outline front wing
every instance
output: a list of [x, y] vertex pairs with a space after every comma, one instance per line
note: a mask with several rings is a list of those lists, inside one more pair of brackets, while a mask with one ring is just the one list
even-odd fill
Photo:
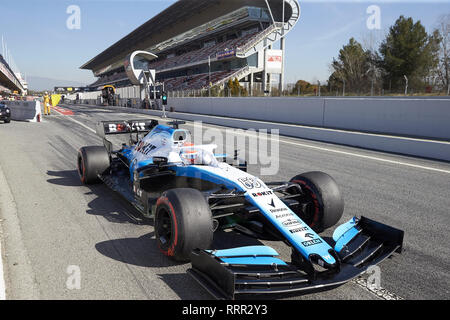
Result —
[[339, 286], [362, 274], [371, 266], [380, 263], [395, 252], [401, 253], [403, 241], [403, 231], [388, 226], [361, 216], [361, 220], [354, 218], [336, 229], [333, 238], [335, 242], [334, 247], [339, 263], [337, 269], [321, 271], [315, 269], [311, 271], [308, 261], [301, 263], [293, 261], [288, 263], [278, 258], [278, 254], [273, 248], [262, 246], [254, 246], [223, 250], [195, 250], [191, 256], [192, 268], [187, 272], [217, 299], [234, 299], [248, 295], [267, 294], [284, 294], [295, 293], [300, 294], [331, 289]]

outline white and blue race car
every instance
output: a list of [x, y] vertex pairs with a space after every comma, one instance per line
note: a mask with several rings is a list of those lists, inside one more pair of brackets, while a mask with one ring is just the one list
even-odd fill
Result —
[[[104, 146], [82, 147], [78, 153], [78, 172], [83, 183], [90, 184], [101, 181], [122, 195], [140, 211], [144, 217], [153, 218], [156, 239], [161, 252], [176, 261], [191, 261], [192, 267], [188, 272], [216, 298], [232, 299], [246, 295], [264, 294], [301, 293], [333, 288], [339, 286], [365, 272], [369, 266], [377, 264], [396, 252], [401, 253], [404, 232], [364, 217], [354, 218], [336, 228], [331, 239], [325, 239], [317, 234], [337, 224], [342, 217], [344, 206], [343, 199], [334, 179], [322, 172], [311, 172], [297, 175], [287, 182], [266, 183], [248, 173], [246, 163], [239, 160], [236, 153], [230, 157], [214, 154], [215, 145], [192, 145], [190, 131], [178, 128], [182, 122], [175, 121], [168, 126], [159, 124], [156, 120], [137, 121], [109, 121], [97, 123], [97, 133], [103, 138]], [[217, 250], [212, 247], [215, 231], [230, 228], [242, 233], [259, 239], [280, 240], [292, 248], [291, 261], [283, 261], [275, 250], [266, 246], [248, 246]], [[118, 149], [106, 138], [110, 135], [127, 135], [128, 141]]]

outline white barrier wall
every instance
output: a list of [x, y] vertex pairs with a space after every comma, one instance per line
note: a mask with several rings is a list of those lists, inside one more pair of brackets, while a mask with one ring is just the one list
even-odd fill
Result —
[[348, 129], [360, 131], [365, 131], [387, 133], [400, 135], [426, 137], [450, 140], [450, 99], [380, 99], [373, 98], [369, 99], [327, 99], [325, 105], [323, 126], [328, 127]]
[[320, 99], [302, 99], [280, 98], [267, 98], [260, 97], [256, 98], [170, 98], [170, 106], [174, 107], [176, 111], [183, 112], [239, 118], [256, 120], [269, 121], [319, 126], [323, 126], [323, 101]]
[[450, 99], [404, 98], [170, 98], [169, 107], [174, 107], [175, 111], [208, 115], [225, 116], [227, 117], [313, 126], [398, 135], [450, 140]]
[[39, 101], [1, 101], [4, 103], [11, 109], [11, 119], [16, 121], [41, 122], [41, 105]]
[[[246, 129], [266, 129], [270, 130], [277, 129], [281, 135], [334, 143], [369, 149], [377, 150], [446, 161], [450, 161], [450, 142], [432, 140], [416, 139], [383, 135], [379, 135], [348, 131], [336, 130], [324, 128], [300, 126], [294, 126], [289, 124], [277, 123], [269, 123], [251, 120], [221, 117], [189, 113], [167, 112], [168, 118], [191, 121], [201, 121], [206, 123], [235, 128]], [[155, 110], [136, 109], [119, 107], [106, 107], [109, 109], [113, 109], [120, 112], [132, 112], [161, 117], [163, 112]]]

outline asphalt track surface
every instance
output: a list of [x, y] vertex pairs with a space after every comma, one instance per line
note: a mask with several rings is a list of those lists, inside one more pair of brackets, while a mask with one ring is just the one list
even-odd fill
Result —
[[[85, 186], [81, 184], [76, 169], [76, 153], [81, 146], [103, 144], [92, 131], [97, 121], [106, 120], [149, 118], [143, 115], [114, 112], [103, 108], [82, 106], [64, 106], [73, 111], [74, 115], [53, 114], [40, 123], [13, 122], [9, 124], [0, 123], [0, 218], [3, 261], [7, 299], [211, 299], [210, 295], [185, 273], [190, 264], [174, 263], [159, 252], [155, 242], [152, 221], [142, 220], [137, 212], [116, 194], [103, 185]], [[448, 299], [450, 287], [449, 267], [450, 219], [450, 165], [446, 163], [285, 137], [280, 137], [280, 169], [276, 177], [261, 177], [265, 180], [287, 180], [299, 173], [318, 170], [326, 172], [333, 176], [340, 186], [345, 199], [345, 213], [341, 222], [362, 215], [405, 230], [404, 253], [381, 263], [381, 286], [392, 296], [408, 299]], [[359, 283], [351, 282], [331, 291], [291, 297], [287, 299], [381, 299]], [[216, 233], [214, 245], [219, 248], [241, 245], [255, 244], [255, 240], [233, 233]], [[289, 258], [290, 250], [282, 243], [263, 241], [278, 250], [284, 258]], [[80, 288], [69, 289], [74, 269], [80, 272]], [[259, 176], [260, 165], [251, 165], [249, 172]], [[217, 126], [207, 126], [222, 132], [224, 128]], [[185, 128], [189, 129], [193, 126], [188, 123]]]

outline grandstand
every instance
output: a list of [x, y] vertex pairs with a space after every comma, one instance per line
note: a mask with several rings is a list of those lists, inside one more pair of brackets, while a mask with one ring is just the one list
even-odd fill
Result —
[[22, 79], [21, 75], [19, 73], [15, 74], [9, 65], [2, 55], [0, 55], [0, 92], [9, 93], [16, 91], [20, 93], [25, 93], [27, 88], [26, 81]]
[[[296, 24], [300, 16], [300, 7], [297, 0], [180, 0], [83, 65], [81, 69], [91, 70], [98, 80], [89, 86], [93, 88], [100, 88], [105, 85], [113, 85], [118, 89], [132, 86], [124, 67], [124, 61], [131, 52], [138, 50], [148, 51], [157, 55], [157, 59], [150, 62], [147, 68], [156, 70], [156, 81], [164, 84], [166, 91], [173, 92], [181, 90], [204, 89], [214, 86], [224, 87], [229, 79], [236, 79], [251, 92], [256, 89], [266, 91], [272, 76], [280, 75], [280, 85], [283, 86], [284, 57], [284, 37]], [[280, 50], [272, 50], [272, 46], [280, 41]]]

